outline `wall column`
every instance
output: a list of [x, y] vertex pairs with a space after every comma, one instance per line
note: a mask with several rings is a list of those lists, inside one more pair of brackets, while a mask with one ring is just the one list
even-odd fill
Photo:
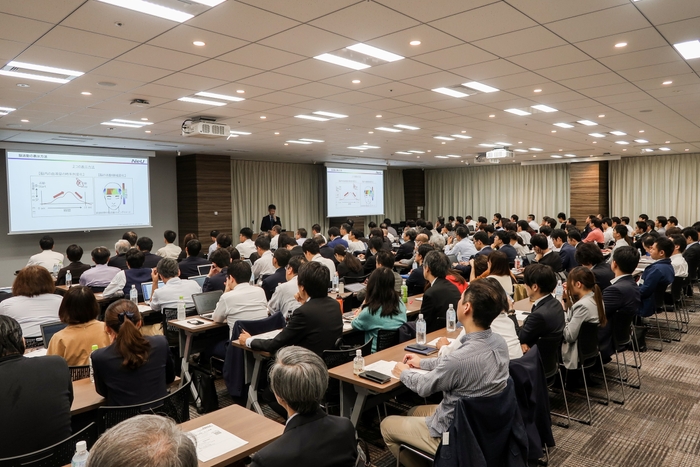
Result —
[[[608, 161], [580, 163], [570, 163], [570, 212], [566, 214], [577, 219], [577, 225], [581, 230], [585, 224], [586, 217], [592, 214], [601, 214], [604, 216], [609, 216], [608, 170]], [[556, 215], [556, 213], [552, 213], [549, 215]]]

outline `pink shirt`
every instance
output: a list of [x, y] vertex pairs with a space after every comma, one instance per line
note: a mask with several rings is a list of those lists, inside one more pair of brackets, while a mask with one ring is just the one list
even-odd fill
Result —
[[601, 229], [595, 228], [589, 233], [583, 241], [585, 243], [593, 242], [604, 243], [604, 235]]

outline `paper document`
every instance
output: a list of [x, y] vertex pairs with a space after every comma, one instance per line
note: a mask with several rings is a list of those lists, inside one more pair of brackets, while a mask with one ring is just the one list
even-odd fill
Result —
[[209, 424], [189, 432], [196, 440], [196, 446], [197, 456], [200, 462], [207, 462], [217, 457], [246, 445], [248, 442], [232, 434], [213, 424]]
[[138, 305], [138, 308], [139, 312], [143, 313], [144, 312], [151, 311], [151, 309], [150, 305]]
[[346, 284], [344, 287], [345, 291], [348, 292], [356, 293], [366, 288], [366, 286], [362, 283], [354, 283], [352, 284]]
[[343, 332], [347, 332], [353, 330], [351, 322], [344, 322], [343, 325]]
[[249, 340], [262, 339], [262, 340], [271, 339], [275, 338], [282, 330], [283, 329], [279, 329], [275, 330], [263, 333], [257, 335], [251, 336]]
[[26, 357], [38, 357], [47, 355], [47, 349], [43, 348], [41, 348], [41, 349], [28, 352], [23, 355]]
[[[392, 372], [397, 363], [396, 361], [388, 361], [381, 360], [365, 366], [365, 371], [375, 371], [395, 379], [399, 379], [393, 375]], [[411, 368], [410, 371], [422, 374], [428, 373], [428, 370], [416, 369]]]
[[423, 299], [423, 297], [418, 297], [414, 299], [417, 301], [422, 301]]
[[531, 313], [527, 311], [522, 311], [516, 310], [515, 314], [517, 319], [519, 323], [523, 322]]
[[[437, 347], [437, 343], [440, 338], [436, 338], [426, 344], [428, 346]], [[448, 338], [448, 340], [451, 344], [455, 339], [453, 338]]]

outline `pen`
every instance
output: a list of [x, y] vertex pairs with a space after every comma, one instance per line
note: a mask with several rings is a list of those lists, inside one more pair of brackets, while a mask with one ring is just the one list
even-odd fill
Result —
[[403, 363], [406, 364], [408, 359], [406, 355], [403, 360]]

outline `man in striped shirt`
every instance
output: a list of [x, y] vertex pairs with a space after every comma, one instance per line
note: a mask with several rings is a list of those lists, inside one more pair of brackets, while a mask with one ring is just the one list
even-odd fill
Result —
[[[457, 311], [457, 317], [467, 333], [461, 338], [461, 346], [451, 354], [443, 357], [423, 359], [414, 354], [407, 354], [402, 362], [398, 362], [392, 373], [407, 387], [423, 397], [442, 391], [444, 400], [438, 405], [417, 406], [408, 411], [408, 416], [389, 416], [381, 422], [381, 432], [387, 446], [397, 458], [400, 443], [406, 443], [428, 453], [435, 454], [444, 432], [448, 431], [453, 421], [455, 405], [461, 397], [487, 397], [501, 393], [507, 387], [509, 357], [507, 344], [503, 338], [490, 329], [491, 322], [509, 306], [505, 293], [498, 282], [482, 280], [472, 282], [460, 302]], [[412, 371], [412, 367], [428, 370], [427, 375]], [[403, 465], [412, 466], [410, 459], [401, 459]]]

